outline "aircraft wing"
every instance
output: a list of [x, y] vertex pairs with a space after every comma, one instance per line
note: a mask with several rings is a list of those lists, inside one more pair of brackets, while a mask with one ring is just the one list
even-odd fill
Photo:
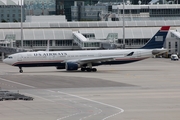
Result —
[[116, 56], [110, 56], [98, 57], [86, 58], [73, 60], [65, 61], [68, 62], [75, 62], [81, 64], [81, 65], [87, 63], [93, 63], [107, 61], [111, 61], [115, 59], [116, 58], [123, 58], [127, 56], [128, 56], [128, 57], [133, 55], [134, 53], [135, 52], [130, 52], [130, 53], [126, 55]]

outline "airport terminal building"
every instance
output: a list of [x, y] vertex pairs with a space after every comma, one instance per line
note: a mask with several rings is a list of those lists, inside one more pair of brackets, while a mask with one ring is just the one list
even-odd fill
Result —
[[[50, 42], [50, 51], [61, 50], [78, 50], [83, 49], [87, 50], [98, 49], [111, 49], [115, 47], [119, 48], [123, 48], [123, 25], [121, 21], [102, 21], [100, 22], [74, 22], [52, 23], [35, 23], [31, 22], [23, 23], [23, 48], [35, 51], [44, 50], [46, 49], [48, 39]], [[146, 44], [149, 39], [159, 30], [161, 26], [170, 25], [171, 29], [167, 37], [166, 43], [164, 47], [169, 49], [174, 48], [177, 49], [170, 50], [168, 54], [175, 53], [173, 52], [179, 53], [179, 49], [180, 43], [179, 44], [180, 36], [180, 21], [176, 20], [172, 21], [125, 21], [125, 48], [139, 48]], [[0, 23], [0, 36], [1, 52], [9, 52], [5, 49], [7, 51], [3, 51], [2, 47], [16, 47], [21, 48], [21, 23]]]
[[[26, 22], [21, 25], [21, 23], [0, 23], [0, 53], [10, 54], [16, 52], [18, 52], [24, 49], [29, 50], [38, 51], [45, 50], [47, 46], [47, 41], [49, 41], [51, 51], [62, 50], [77, 50], [108, 49], [112, 49], [116, 48], [120, 49], [127, 48], [139, 48], [146, 44], [151, 37], [159, 30], [161, 26], [171, 26], [171, 29], [168, 34], [164, 48], [169, 48], [168, 54], [176, 53], [180, 53], [180, 29], [179, 12], [176, 12], [174, 17], [170, 16], [169, 18], [168, 16], [160, 17], [161, 14], [157, 13], [159, 11], [154, 12], [160, 16], [150, 16], [150, 13], [141, 13], [130, 15], [126, 14], [124, 28], [125, 26], [125, 38], [123, 41], [123, 26], [122, 15], [116, 14], [119, 12], [115, 9], [121, 9], [122, 5], [113, 7], [115, 17], [122, 18], [117, 21], [94, 21], [72, 22], [67, 22], [64, 16], [60, 17], [54, 16], [30, 16], [26, 17]], [[164, 12], [168, 12], [170, 9], [179, 11], [179, 5], [152, 5], [151, 8], [154, 9], [160, 9]], [[131, 5], [126, 7], [128, 9], [127, 11], [134, 9], [136, 11], [146, 11], [143, 6]], [[23, 28], [22, 32], [21, 28]]]

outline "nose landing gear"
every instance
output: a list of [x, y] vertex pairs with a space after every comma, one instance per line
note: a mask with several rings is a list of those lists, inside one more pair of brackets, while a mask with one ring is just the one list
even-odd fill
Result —
[[22, 67], [19, 67], [19, 72], [22, 73], [23, 73]]

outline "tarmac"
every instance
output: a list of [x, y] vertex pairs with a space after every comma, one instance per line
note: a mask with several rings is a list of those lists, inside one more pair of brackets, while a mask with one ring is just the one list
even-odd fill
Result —
[[15, 93], [17, 92], [34, 98], [34, 101], [26, 101], [14, 100], [0, 101], [0, 120], [179, 120], [180, 116], [180, 61], [171, 61], [170, 59], [160, 58], [151, 58], [139, 62], [121, 65], [108, 65], [96, 67], [98, 71], [96, 72], [86, 72], [76, 71], [68, 72], [64, 70], [58, 70], [54, 67], [41, 67], [23, 68], [24, 73], [19, 73], [19, 68], [7, 65], [1, 62], [0, 65], [0, 88], [3, 90], [7, 90]]

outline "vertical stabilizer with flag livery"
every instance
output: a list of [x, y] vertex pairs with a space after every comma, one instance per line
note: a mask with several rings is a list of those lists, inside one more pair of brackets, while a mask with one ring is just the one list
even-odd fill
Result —
[[162, 26], [160, 30], [152, 37], [153, 38], [149, 40], [141, 49], [152, 49], [159, 48], [163, 48], [163, 45], [166, 38], [168, 32], [170, 28], [170, 26]]

